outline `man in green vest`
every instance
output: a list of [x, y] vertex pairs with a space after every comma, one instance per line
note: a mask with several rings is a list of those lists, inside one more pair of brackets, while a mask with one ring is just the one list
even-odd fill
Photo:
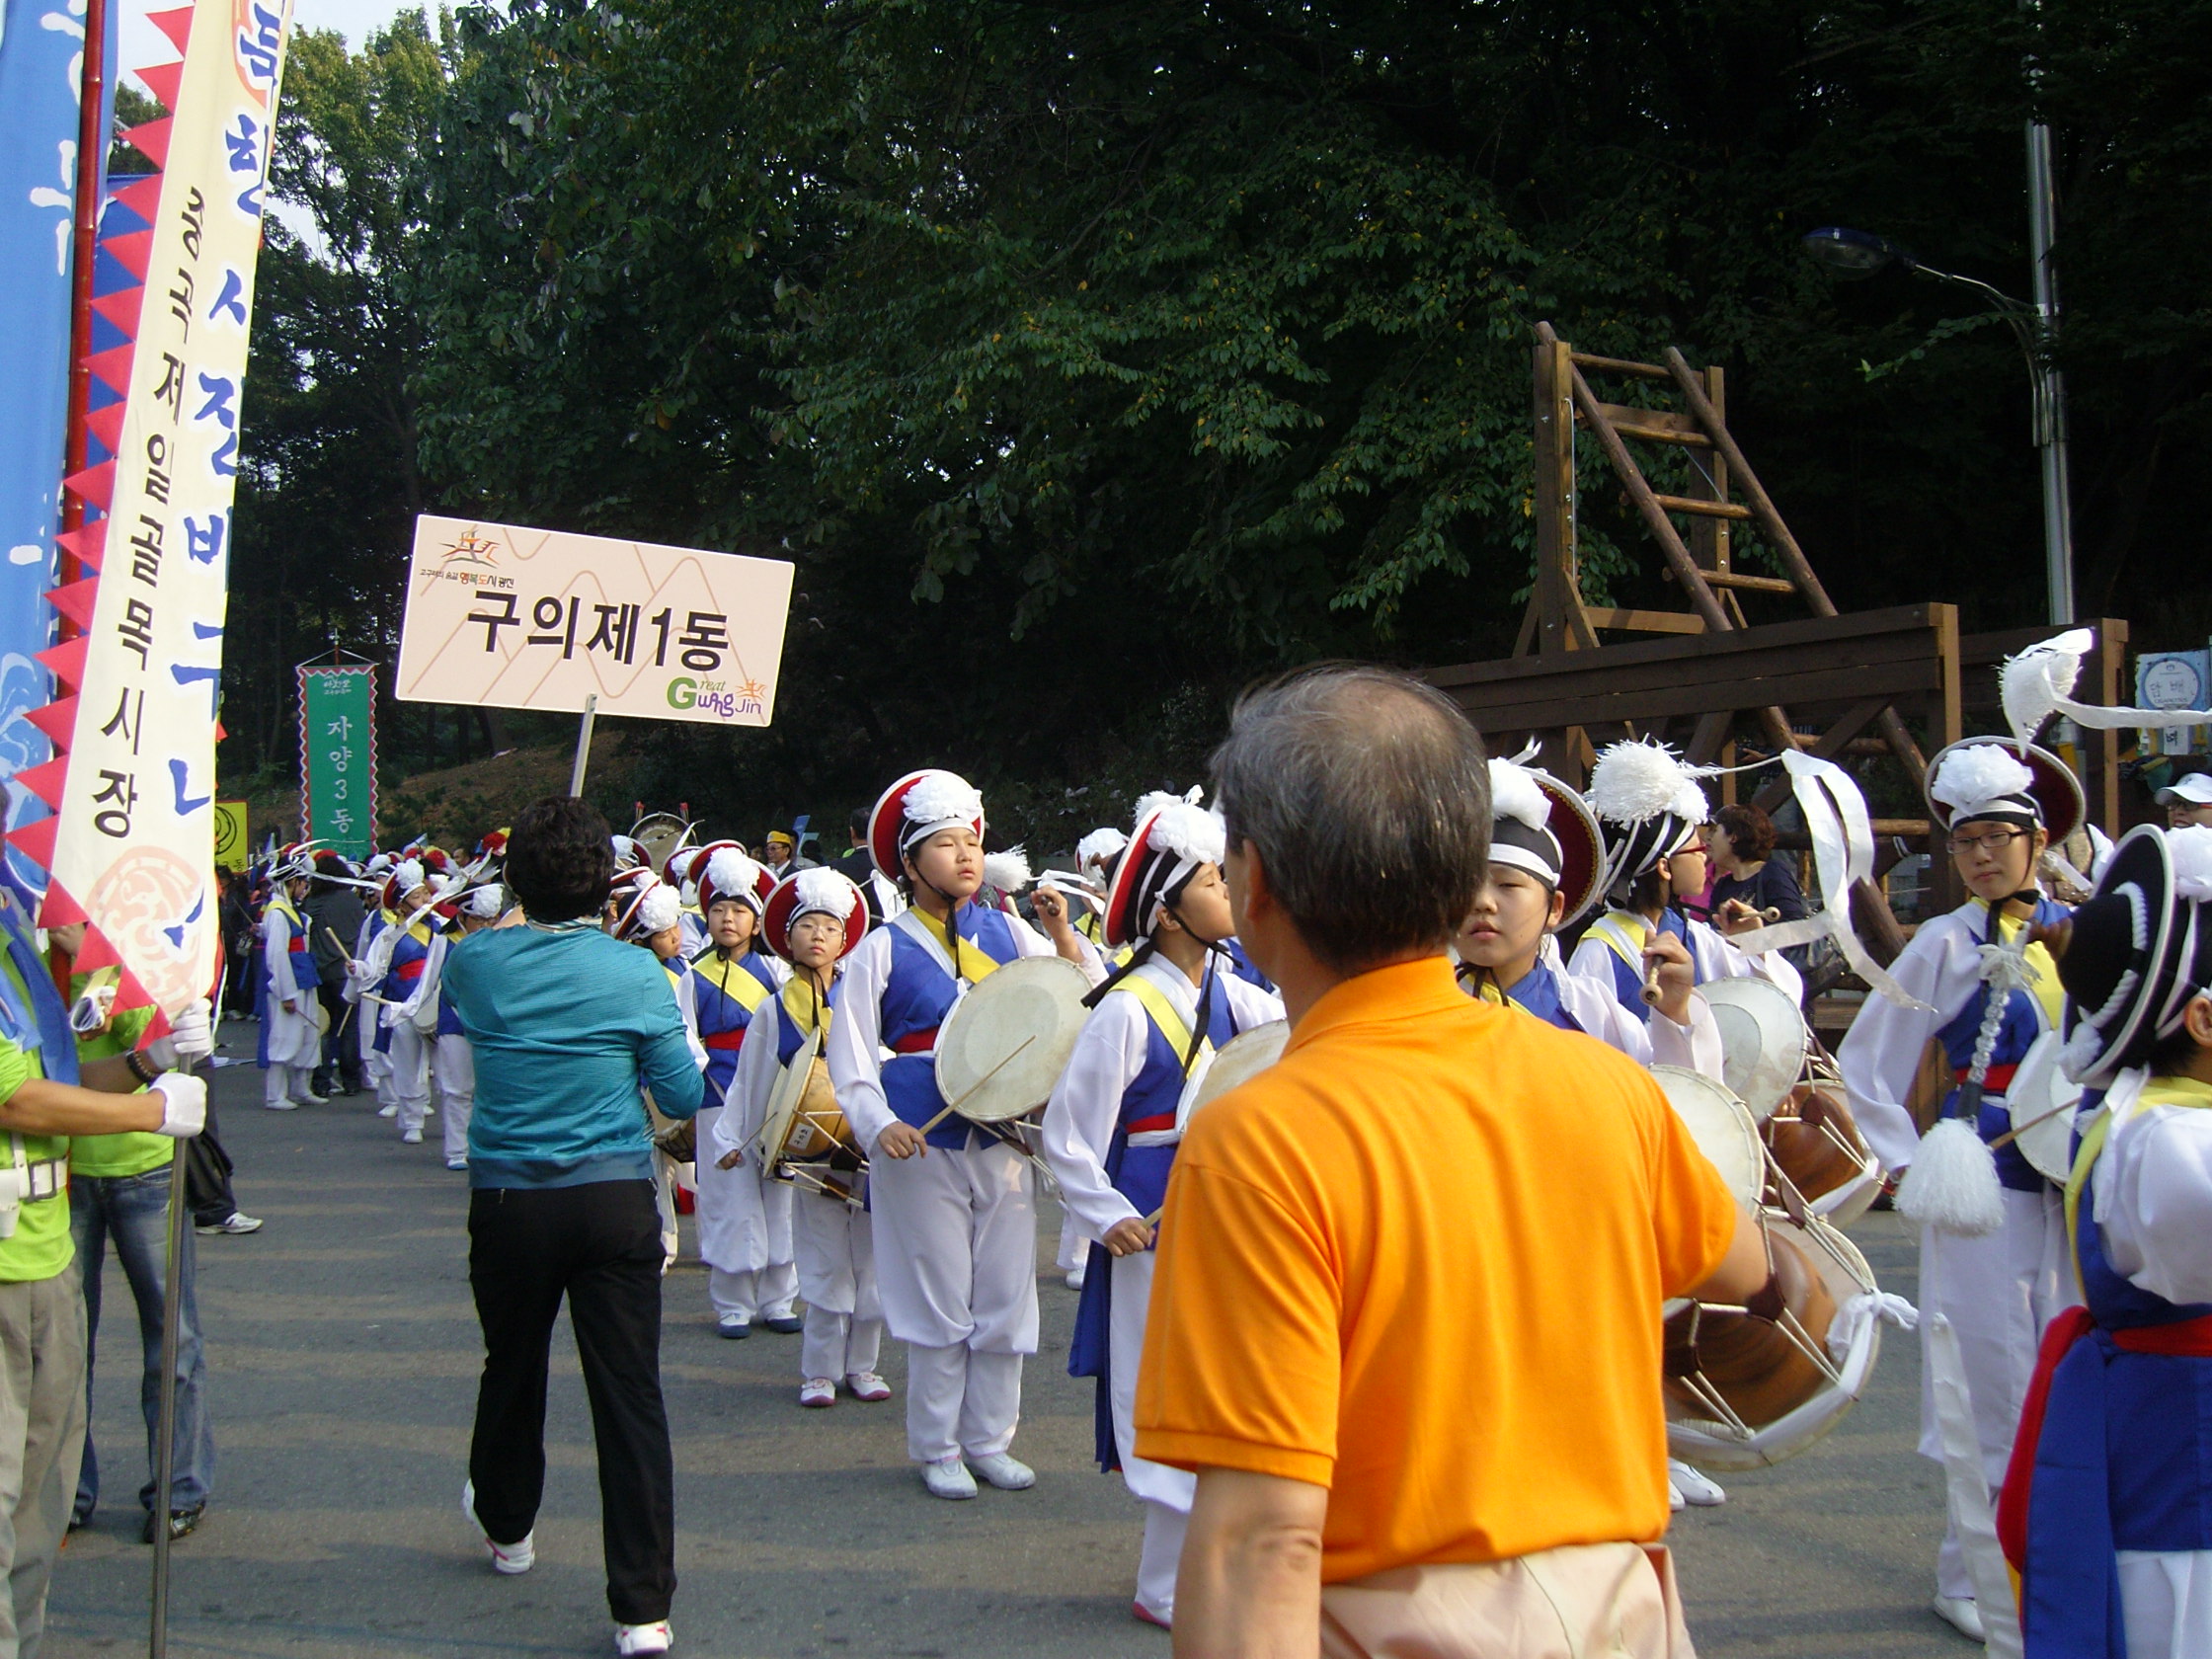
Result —
[[212, 1052], [204, 1004], [178, 1017], [174, 1034], [140, 1051], [79, 1065], [66, 1004], [52, 982], [19, 894], [0, 885], [0, 1569], [10, 1593], [0, 1597], [0, 1659], [32, 1659], [43, 1638], [47, 1586], [75, 1494], [85, 1424], [85, 1309], [70, 1228], [66, 1163], [70, 1136], [145, 1132], [189, 1138], [204, 1121], [205, 1085], [201, 1078], [161, 1067]]

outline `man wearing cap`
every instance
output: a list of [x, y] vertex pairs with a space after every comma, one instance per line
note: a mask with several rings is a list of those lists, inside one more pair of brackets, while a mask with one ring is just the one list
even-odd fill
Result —
[[799, 856], [795, 837], [790, 831], [775, 830], [767, 833], [763, 848], [763, 862], [773, 878], [778, 880], [804, 869], [815, 867], [814, 861]]
[[2157, 791], [2155, 801], [2168, 810], [2169, 828], [2179, 829], [2194, 826], [2212, 826], [2212, 774], [2193, 772], [2177, 777], [2173, 783]]
[[1489, 786], [1479, 739], [1460, 711], [1431, 688], [1386, 670], [1331, 664], [1288, 676], [1241, 698], [1214, 763], [1237, 932], [1256, 965], [1280, 986], [1293, 1030], [1280, 1063], [1192, 1116], [1170, 1176], [1135, 1415], [1138, 1456], [1196, 1472], [1196, 1494], [1176, 1587], [1174, 1651], [1193, 1656], [1419, 1653], [1441, 1659], [1584, 1652], [1654, 1659], [1690, 1651], [1662, 1539], [1669, 1517], [1658, 1303], [1685, 1294], [1740, 1304], [1769, 1283], [1761, 1241], [1647, 1071], [1600, 1044], [1460, 992], [1447, 952], [1484, 877]]

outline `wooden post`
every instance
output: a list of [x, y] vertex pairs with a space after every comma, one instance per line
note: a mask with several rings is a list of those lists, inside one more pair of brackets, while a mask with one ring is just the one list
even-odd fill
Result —
[[[2119, 763], [2123, 733], [2110, 730], [2094, 733], [2094, 767], [2085, 767], [2093, 776], [2092, 809], [2107, 835], [2117, 840], [2122, 827]], [[2124, 619], [2102, 618], [2095, 624], [2097, 683], [2101, 700], [2107, 707], [2122, 702], [2130, 625]]]
[[1575, 648], [1567, 607], [1579, 604], [1579, 586], [1575, 568], [1575, 507], [1574, 413], [1570, 389], [1572, 369], [1569, 345], [1559, 340], [1548, 324], [1540, 324], [1533, 355], [1535, 458], [1534, 507], [1538, 535], [1536, 582], [1538, 652], [1545, 656]]
[[573, 797], [581, 797], [587, 771], [595, 718], [596, 693], [587, 695], [586, 705], [581, 719], [580, 734], [572, 770], [569, 793]]

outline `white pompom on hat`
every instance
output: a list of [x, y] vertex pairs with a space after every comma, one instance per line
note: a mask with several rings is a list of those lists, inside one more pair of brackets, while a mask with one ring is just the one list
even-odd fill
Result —
[[932, 835], [951, 829], [966, 828], [981, 837], [987, 825], [982, 795], [960, 775], [939, 768], [924, 768], [903, 776], [886, 790], [869, 814], [868, 848], [879, 872], [894, 881], [903, 876], [906, 853]]
[[734, 900], [749, 905], [757, 915], [762, 912], [767, 893], [773, 888], [774, 880], [762, 866], [732, 844], [712, 846], [702, 863], [694, 860], [690, 868], [698, 890], [698, 902], [702, 909], [710, 909], [716, 902]]
[[1203, 864], [1223, 862], [1226, 848], [1225, 825], [1219, 814], [1196, 804], [1202, 792], [1195, 788], [1184, 797], [1156, 791], [1139, 800], [1137, 821], [1108, 889], [1102, 924], [1109, 945], [1130, 945], [1150, 932], [1161, 913]]

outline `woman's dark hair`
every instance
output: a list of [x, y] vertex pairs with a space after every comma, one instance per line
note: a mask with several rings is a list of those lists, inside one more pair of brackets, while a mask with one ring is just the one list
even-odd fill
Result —
[[1746, 862], [1756, 862], [1767, 858], [1774, 850], [1777, 840], [1777, 830], [1768, 814], [1756, 805], [1738, 804], [1722, 807], [1715, 818], [1715, 825], [1726, 834], [1735, 857]]
[[540, 799], [522, 810], [513, 824], [506, 861], [505, 880], [530, 918], [541, 921], [565, 921], [597, 913], [605, 904], [614, 869], [609, 827], [601, 815], [581, 798], [559, 796]]

